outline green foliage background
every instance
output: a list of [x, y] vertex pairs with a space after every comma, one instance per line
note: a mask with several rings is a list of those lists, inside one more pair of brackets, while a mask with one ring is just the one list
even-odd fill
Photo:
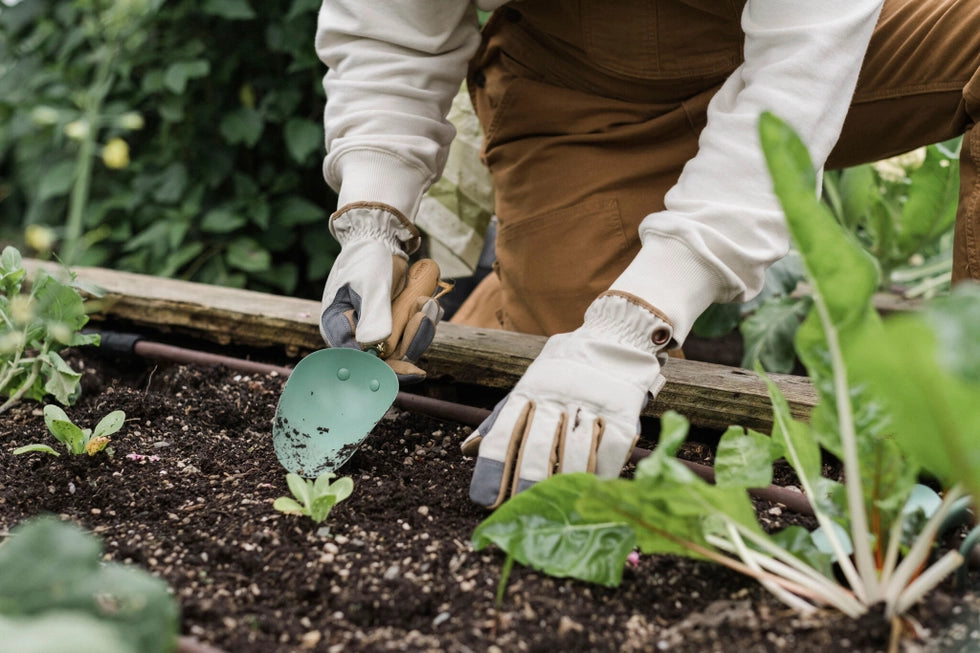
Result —
[[[79, 173], [79, 142], [66, 136], [64, 128], [98, 104], [93, 158], [90, 193], [85, 204], [74, 265], [93, 265], [160, 276], [316, 298], [339, 247], [326, 230], [326, 221], [337, 200], [321, 178], [323, 78], [325, 70], [313, 50], [318, 0], [260, 2], [249, 0], [22, 0], [10, 7], [0, 3], [0, 241], [20, 247], [28, 255], [38, 255], [23, 243], [28, 225], [48, 225], [63, 239], [72, 190]], [[131, 162], [123, 169], [109, 169], [100, 159], [101, 146], [116, 136], [128, 142]], [[135, 111], [144, 119], [142, 129], [127, 129], [125, 117]]]

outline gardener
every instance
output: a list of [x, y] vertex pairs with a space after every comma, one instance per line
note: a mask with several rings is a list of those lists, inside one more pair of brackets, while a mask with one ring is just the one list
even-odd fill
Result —
[[[551, 473], [589, 470], [606, 477], [618, 475], [635, 442], [640, 411], [662, 386], [665, 351], [681, 346], [699, 314], [713, 302], [747, 301], [760, 291], [766, 268], [789, 250], [788, 232], [771, 186], [758, 139], [757, 120], [765, 109], [788, 121], [801, 136], [817, 165], [839, 167], [872, 161], [963, 134], [961, 198], [955, 237], [954, 280], [980, 277], [980, 131], [971, 129], [980, 113], [980, 5], [976, 0], [675, 0], [615, 2], [597, 0], [455, 1], [324, 0], [315, 45], [327, 71], [325, 179], [340, 195], [330, 228], [343, 247], [324, 289], [324, 308], [357, 307], [356, 341], [369, 345], [388, 336], [392, 261], [405, 260], [419, 244], [413, 221], [423, 192], [440, 174], [454, 131], [444, 118], [464, 76], [485, 131], [484, 155], [496, 188], [497, 267], [459, 311], [465, 323], [552, 336], [510, 394], [463, 445], [464, 453], [478, 455], [471, 483], [472, 500], [491, 507]], [[322, 328], [327, 345], [340, 344], [329, 318]], [[497, 10], [480, 33], [476, 8]]]

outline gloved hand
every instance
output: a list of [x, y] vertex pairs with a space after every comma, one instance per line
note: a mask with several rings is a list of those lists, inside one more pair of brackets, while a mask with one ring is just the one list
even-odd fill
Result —
[[462, 444], [464, 455], [478, 455], [470, 488], [470, 497], [475, 503], [494, 508], [511, 496], [556, 473], [589, 471], [606, 478], [617, 476], [628, 459], [639, 435], [639, 416], [648, 399], [662, 388], [665, 379], [660, 373], [672, 335], [672, 327], [656, 310], [635, 296], [608, 291], [589, 306], [583, 325], [573, 332], [552, 336], [511, 392], [497, 406], [491, 414]]
[[373, 348], [392, 367], [402, 384], [420, 381], [426, 373], [414, 364], [431, 343], [443, 312], [437, 299], [451, 287], [440, 281], [439, 265], [431, 259], [419, 260], [408, 269], [408, 255], [419, 247], [419, 233], [411, 223], [392, 208], [382, 204], [357, 203], [346, 206], [331, 217], [330, 230], [342, 247], [325, 284], [321, 305], [320, 332], [328, 347]]

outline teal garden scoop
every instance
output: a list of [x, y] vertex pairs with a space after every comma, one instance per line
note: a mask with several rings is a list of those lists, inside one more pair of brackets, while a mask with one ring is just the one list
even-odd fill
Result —
[[399, 377], [424, 379], [424, 372], [412, 364], [417, 350], [428, 347], [441, 314], [437, 299], [452, 286], [440, 281], [439, 267], [432, 259], [421, 259], [407, 269], [400, 268], [401, 289], [392, 300], [392, 336], [368, 351], [340, 347], [318, 350], [301, 360], [292, 371], [284, 387], [278, 403], [273, 425], [273, 442], [276, 456], [287, 471], [310, 479], [337, 469], [350, 458], [395, 401], [399, 390]]
[[399, 387], [397, 377], [391, 367], [373, 353], [346, 348], [329, 348], [314, 352], [300, 361], [290, 375], [279, 399], [273, 426], [273, 442], [276, 455], [286, 470], [307, 478], [314, 478], [325, 472], [336, 470], [350, 458], [395, 400]]

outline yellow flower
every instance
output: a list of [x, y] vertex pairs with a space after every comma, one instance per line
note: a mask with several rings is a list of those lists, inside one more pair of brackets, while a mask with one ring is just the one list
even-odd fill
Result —
[[56, 238], [54, 230], [47, 226], [32, 224], [25, 229], [25, 241], [27, 245], [36, 251], [46, 253], [52, 250]]
[[246, 83], [241, 86], [239, 90], [239, 99], [242, 105], [250, 109], [255, 108], [256, 100], [254, 89], [250, 84]]
[[102, 151], [102, 158], [106, 167], [113, 169], [121, 169], [127, 167], [130, 161], [128, 144], [122, 139], [117, 137], [110, 140], [104, 147]]

